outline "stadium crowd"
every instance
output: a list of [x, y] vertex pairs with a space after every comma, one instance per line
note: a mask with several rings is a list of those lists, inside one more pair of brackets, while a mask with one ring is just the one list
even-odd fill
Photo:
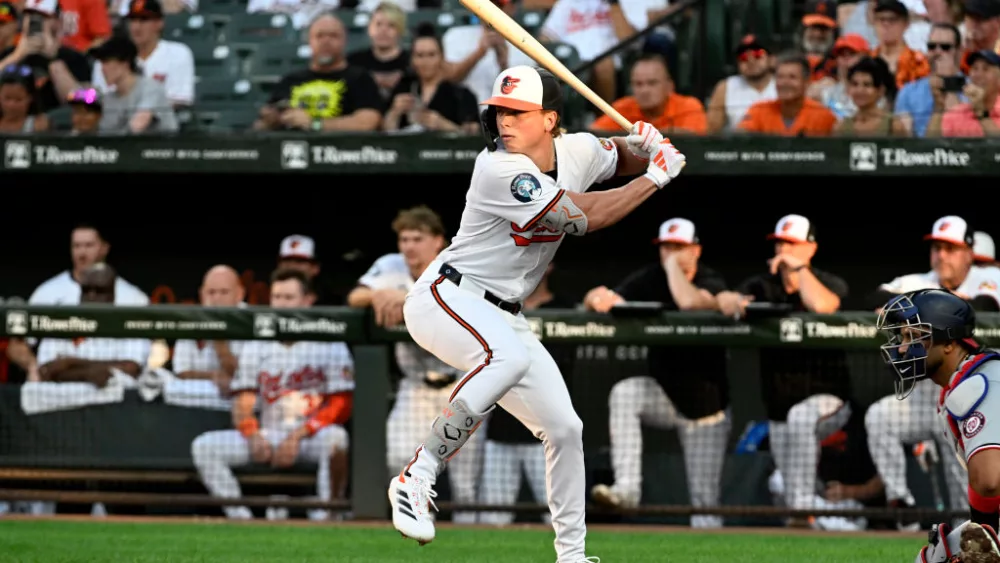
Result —
[[[458, 7], [425, 0], [374, 1], [224, 0], [113, 0], [3, 0], [0, 9], [0, 134], [10, 135], [57, 131], [118, 134], [168, 133], [204, 125], [213, 130], [294, 130], [319, 132], [412, 132], [431, 131], [477, 133], [480, 102], [486, 98], [501, 69], [531, 62], [521, 51]], [[1000, 135], [1000, 3], [996, 0], [864, 0], [836, 5], [830, 0], [811, 0], [796, 30], [780, 30], [796, 44], [786, 52], [763, 37], [748, 35], [737, 42], [729, 64], [737, 71], [707, 92], [678, 92], [675, 80], [681, 59], [674, 27], [664, 25], [608, 56], [606, 52], [671, 12], [668, 0], [494, 0], [497, 5], [532, 30], [560, 59], [591, 64], [584, 77], [596, 92], [629, 119], [654, 123], [669, 135], [736, 133], [796, 136], [984, 137]], [[582, 104], [565, 120], [573, 128], [614, 129], [612, 121]]]

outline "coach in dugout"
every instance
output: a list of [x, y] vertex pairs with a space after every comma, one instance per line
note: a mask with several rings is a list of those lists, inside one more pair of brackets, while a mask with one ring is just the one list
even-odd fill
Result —
[[[845, 351], [831, 349], [821, 350], [798, 347], [764, 348], [760, 350], [760, 371], [763, 397], [768, 416], [771, 453], [784, 481], [786, 504], [793, 509], [808, 509], [814, 506], [817, 476], [816, 461], [820, 453], [821, 442], [842, 428], [848, 422], [852, 410], [849, 400], [851, 392]], [[744, 318], [751, 303], [760, 308], [828, 314], [838, 312], [842, 299], [848, 294], [848, 286], [842, 278], [814, 267], [812, 260], [818, 248], [814, 225], [807, 217], [793, 214], [781, 218], [768, 238], [774, 241], [774, 256], [768, 260], [769, 271], [750, 278], [741, 283], [737, 292], [722, 292], [717, 297], [721, 311], [728, 316]], [[792, 519], [790, 525], [804, 524], [800, 519]]]
[[[619, 507], [632, 507], [639, 503], [642, 487], [642, 423], [659, 428], [677, 428], [683, 449], [692, 505], [697, 506], [715, 506], [719, 504], [719, 486], [731, 424], [728, 414], [729, 399], [725, 371], [725, 350], [705, 347], [686, 349], [671, 347], [651, 347], [649, 351], [650, 376], [631, 376], [615, 384], [609, 396], [609, 417], [612, 463], [616, 479], [614, 485], [597, 484], [591, 494], [598, 503]], [[604, 312], [632, 301], [658, 302], [666, 310], [713, 310], [717, 308], [716, 295], [726, 289], [726, 282], [717, 272], [700, 263], [702, 247], [694, 224], [687, 219], [675, 218], [663, 222], [653, 243], [658, 246], [659, 260], [631, 274], [612, 291], [602, 286], [589, 291], [583, 302], [587, 309]], [[694, 515], [691, 520], [692, 527], [707, 528], [722, 526], [722, 519], [716, 516]]]
[[[868, 410], [865, 420], [871, 454], [885, 486], [887, 499], [892, 507], [915, 506], [915, 500], [907, 484], [906, 461], [902, 445], [937, 440], [938, 451], [947, 452], [953, 447], [938, 429], [937, 404], [940, 391], [934, 382], [929, 378], [916, 383], [911, 393], [901, 401], [893, 393], [874, 403]], [[880, 286], [870, 298], [870, 305], [879, 307], [895, 295], [922, 289], [941, 288], [949, 290], [969, 301], [975, 310], [995, 312], [1000, 310], [997, 289], [1000, 282], [1000, 271], [995, 267], [982, 267], [974, 264], [974, 233], [964, 218], [957, 216], [946, 216], [938, 219], [925, 239], [930, 241], [930, 271], [900, 276]], [[944, 455], [945, 477], [952, 509], [963, 510], [967, 509], [965, 490], [967, 477], [954, 455]], [[900, 529], [912, 529], [917, 522], [899, 522]]]

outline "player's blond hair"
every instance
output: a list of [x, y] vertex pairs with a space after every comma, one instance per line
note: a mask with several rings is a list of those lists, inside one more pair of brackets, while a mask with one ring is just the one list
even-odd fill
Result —
[[399, 6], [392, 2], [381, 2], [372, 13], [373, 15], [379, 13], [383, 14], [397, 30], [401, 35], [405, 35], [406, 31], [406, 14]]
[[442, 236], [443, 237], [445, 233], [443, 223], [439, 215], [435, 211], [424, 205], [420, 205], [409, 209], [401, 210], [393, 221], [392, 226], [393, 230], [398, 234], [407, 230], [417, 230], [426, 232], [432, 235]]

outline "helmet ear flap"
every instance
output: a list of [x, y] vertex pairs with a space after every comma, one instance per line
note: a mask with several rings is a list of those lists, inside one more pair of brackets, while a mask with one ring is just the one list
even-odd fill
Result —
[[499, 138], [499, 132], [497, 124], [497, 114], [495, 106], [488, 106], [480, 113], [480, 125], [487, 144], [487, 149], [491, 152], [496, 151]]

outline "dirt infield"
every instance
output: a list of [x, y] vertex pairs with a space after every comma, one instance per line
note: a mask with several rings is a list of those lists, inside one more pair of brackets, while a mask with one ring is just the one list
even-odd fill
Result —
[[[95, 517], [83, 515], [30, 516], [24, 515], [4, 515], [0, 521], [49, 521], [103, 523], [158, 523], [163, 524], [244, 525], [248, 526], [263, 525], [273, 525], [311, 527], [391, 528], [389, 521], [361, 521], [317, 522], [305, 520], [289, 520], [276, 522], [259, 519], [248, 521], [233, 521], [220, 517], [191, 517], [183, 516], [169, 517], [117, 516]], [[826, 537], [907, 538], [926, 541], [926, 532], [865, 531], [861, 532], [834, 532], [796, 528], [766, 527], [728, 527], [717, 529], [695, 529], [683, 526], [589, 524], [588, 531], [612, 532], [677, 533], [715, 535], [742, 534], [811, 537]], [[515, 524], [501, 528], [487, 525], [457, 525], [447, 522], [440, 522], [437, 527], [443, 529], [464, 528], [469, 529], [549, 531], [552, 527], [542, 524]]]

